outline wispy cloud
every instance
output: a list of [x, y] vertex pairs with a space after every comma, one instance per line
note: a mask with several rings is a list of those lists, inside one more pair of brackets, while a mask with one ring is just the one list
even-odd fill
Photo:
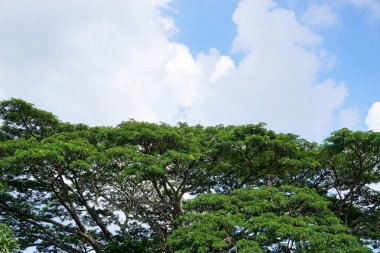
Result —
[[301, 19], [303, 23], [311, 27], [322, 28], [334, 26], [339, 25], [340, 21], [338, 14], [333, 8], [333, 7], [327, 4], [313, 4], [308, 7], [302, 15]]
[[372, 22], [377, 21], [380, 19], [380, 1], [378, 0], [345, 0], [350, 4], [351, 4], [355, 7], [365, 9], [369, 11], [369, 15], [368, 20]]

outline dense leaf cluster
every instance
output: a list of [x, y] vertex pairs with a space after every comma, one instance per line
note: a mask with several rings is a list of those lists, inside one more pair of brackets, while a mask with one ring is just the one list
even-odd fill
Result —
[[123, 122], [115, 127], [91, 127], [60, 122], [55, 116], [21, 100], [13, 99], [0, 102], [0, 184], [0, 221], [12, 230], [20, 249], [34, 247], [39, 252], [147, 252], [230, 252], [371, 252], [365, 245], [376, 248], [380, 239], [380, 193], [369, 186], [380, 182], [380, 133], [343, 130], [335, 132], [322, 144], [311, 143], [292, 134], [281, 134], [266, 129], [264, 124], [251, 125], [202, 127], [179, 123], [175, 126], [131, 121]]
[[0, 224], [0, 252], [5, 253], [9, 253], [14, 252], [17, 250], [18, 246], [17, 242], [14, 238], [13, 234], [9, 227], [4, 224]]

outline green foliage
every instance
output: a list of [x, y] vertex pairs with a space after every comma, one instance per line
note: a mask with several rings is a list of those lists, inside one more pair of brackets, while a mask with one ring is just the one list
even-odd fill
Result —
[[298, 252], [372, 252], [369, 248], [361, 247], [358, 239], [348, 233], [347, 227], [341, 225], [338, 218], [329, 210], [327, 201], [311, 189], [284, 185], [278, 188], [272, 187], [263, 187], [259, 189], [238, 189], [226, 195], [208, 194], [198, 197], [186, 204], [187, 212], [177, 221], [184, 225], [175, 231], [170, 237], [169, 243], [176, 252], [236, 252]]
[[215, 182], [217, 185], [216, 190], [219, 192], [227, 192], [249, 185], [277, 185], [286, 183], [289, 184], [307, 184], [307, 179], [313, 176], [318, 165], [314, 155], [316, 144], [310, 143], [291, 134], [278, 134], [265, 128], [263, 123], [256, 125], [249, 125], [232, 127], [220, 128], [214, 134], [210, 147], [211, 154], [214, 161], [210, 169], [217, 179]]
[[1, 224], [0, 222], [0, 252], [5, 253], [7, 253], [16, 252], [18, 245], [15, 239], [14, 239], [12, 231], [9, 228], [9, 227], [4, 224]]
[[34, 137], [40, 139], [55, 133], [58, 128], [59, 122], [56, 117], [52, 114], [48, 112], [34, 108], [33, 104], [28, 103], [20, 99], [16, 99], [12, 98], [11, 100], [7, 100], [0, 102], [0, 117], [3, 121], [3, 124], [0, 130], [2, 138], [14, 138], [25, 137], [23, 138]]

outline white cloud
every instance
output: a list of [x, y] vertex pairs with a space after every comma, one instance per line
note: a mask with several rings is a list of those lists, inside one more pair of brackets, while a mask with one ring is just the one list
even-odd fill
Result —
[[301, 19], [303, 23], [311, 27], [328, 27], [335, 26], [339, 24], [339, 18], [337, 13], [333, 10], [332, 6], [331, 6], [327, 4], [322, 4], [320, 5], [310, 5], [303, 14]]
[[379, 191], [380, 193], [380, 183], [374, 183], [367, 185], [372, 189], [376, 191]]
[[379, 131], [380, 133], [380, 102], [375, 102], [369, 110], [366, 119], [366, 123], [369, 129], [370, 130]]
[[197, 94], [197, 77], [199, 70], [187, 47], [170, 41], [170, 36], [175, 28], [171, 20], [162, 16], [158, 9], [167, 6], [168, 0], [148, 0], [116, 1], [106, 4], [102, 1], [78, 1], [70, 0], [62, 2], [36, 1], [1, 1], [0, 6], [0, 31], [3, 39], [0, 43], [0, 54], [5, 65], [0, 71], [7, 73], [6, 81], [0, 81], [4, 97], [15, 96], [29, 100], [57, 114], [65, 120], [95, 124], [115, 124], [129, 118], [154, 121], [170, 121], [177, 113], [177, 107], [190, 106]]
[[267, 122], [274, 130], [294, 132], [308, 138], [317, 139], [330, 130], [339, 109], [347, 95], [345, 86], [332, 79], [318, 81], [320, 70], [333, 59], [321, 46], [322, 37], [312, 32], [298, 21], [293, 11], [280, 8], [271, 0], [242, 0], [233, 18], [237, 26], [237, 36], [234, 42], [234, 50], [244, 54], [240, 64], [234, 63], [230, 56], [220, 55], [217, 49], [194, 57], [190, 54], [188, 46], [174, 42], [171, 35], [176, 29], [173, 21], [162, 15], [159, 9], [169, 5], [169, 0], [130, 0], [105, 2], [98, 0], [88, 2], [83, 0], [51, 1], [0, 1], [0, 32], [3, 36], [0, 42], [0, 96], [7, 98], [11, 96], [24, 98], [68, 121], [112, 125], [131, 118], [138, 120], [174, 122], [181, 120], [204, 124], [233, 124]]
[[221, 78], [226, 75], [231, 71], [235, 69], [235, 65], [233, 61], [230, 57], [226, 56], [221, 56], [215, 65], [215, 69], [213, 73], [211, 74], [210, 79], [211, 82], [215, 82], [219, 80]]

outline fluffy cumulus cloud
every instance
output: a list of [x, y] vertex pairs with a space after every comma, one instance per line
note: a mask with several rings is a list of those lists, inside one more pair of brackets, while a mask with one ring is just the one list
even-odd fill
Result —
[[366, 118], [366, 123], [370, 131], [371, 130], [372, 130], [380, 132], [380, 102], [375, 102], [369, 110], [368, 114]]
[[165, 0], [139, 0], [117, 1], [105, 4], [101, 1], [84, 1], [70, 0], [61, 2], [49, 1], [1, 1], [0, 31], [3, 35], [0, 44], [0, 52], [1, 94], [5, 97], [15, 96], [29, 100], [59, 115], [65, 120], [95, 124], [114, 124], [132, 117], [140, 120], [159, 121], [170, 121], [177, 115], [177, 108], [190, 106], [197, 94], [199, 68], [185, 46], [171, 42], [170, 37], [174, 27], [171, 20], [162, 16], [159, 10], [169, 3]]
[[204, 124], [233, 124], [267, 122], [274, 130], [295, 132], [303, 136], [315, 139], [329, 131], [347, 94], [346, 87], [333, 79], [319, 80], [319, 73], [332, 59], [321, 46], [322, 38], [300, 23], [293, 11], [278, 7], [273, 0], [242, 0], [232, 17], [238, 29], [233, 49], [243, 55], [241, 62], [235, 63], [230, 56], [220, 54], [217, 49], [195, 56], [191, 55], [188, 46], [173, 41], [173, 34], [176, 30], [175, 23], [159, 11], [170, 4], [170, 0], [129, 0], [108, 2], [79, 0], [55, 1], [21, 0], [19, 1], [0, 1], [0, 32], [2, 36], [0, 43], [0, 98], [20, 97], [57, 114], [64, 120], [92, 124], [113, 125], [130, 118], [138, 120], [174, 122], [181, 120]]
[[329, 129], [334, 121], [335, 111], [343, 102], [347, 94], [345, 86], [332, 79], [318, 81], [318, 76], [327, 58], [324, 51], [320, 47], [322, 40], [321, 36], [311, 33], [309, 29], [298, 22], [294, 12], [280, 8], [271, 0], [245, 0], [240, 2], [233, 18], [237, 26], [237, 36], [234, 42], [234, 50], [244, 54], [242, 61], [224, 77], [217, 82], [210, 85], [209, 89], [203, 94], [203, 99], [191, 108], [190, 118], [213, 124], [223, 122], [234, 123], [267, 122], [271, 128], [283, 131], [292, 131], [311, 138], [316, 138]]

